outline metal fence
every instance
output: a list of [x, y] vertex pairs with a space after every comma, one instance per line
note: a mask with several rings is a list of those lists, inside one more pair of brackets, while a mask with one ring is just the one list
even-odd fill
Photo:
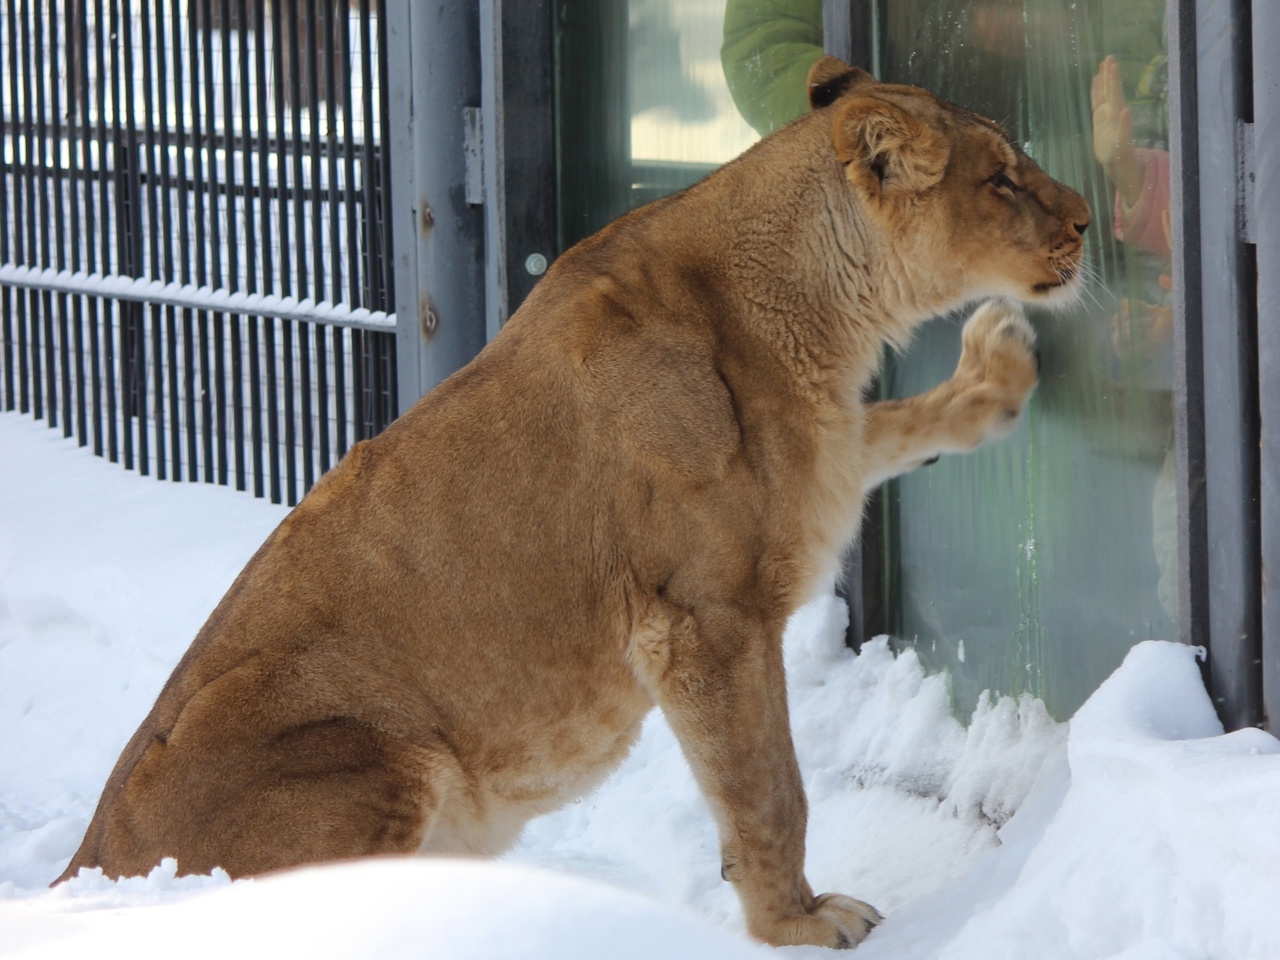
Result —
[[158, 478], [224, 483], [291, 504], [358, 439], [378, 433], [396, 414], [394, 286], [387, 201], [389, 168], [381, 137], [386, 125], [384, 0], [0, 0], [0, 405], [40, 417], [109, 459]]

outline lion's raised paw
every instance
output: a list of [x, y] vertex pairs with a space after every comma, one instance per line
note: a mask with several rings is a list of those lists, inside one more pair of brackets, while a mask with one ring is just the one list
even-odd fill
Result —
[[[985, 302], [979, 306], [965, 323], [962, 335], [962, 368], [966, 359], [979, 362], [983, 367], [994, 361], [1021, 368], [1020, 373], [1030, 372], [1033, 379], [1038, 371], [1038, 362], [1035, 355], [1036, 336], [1020, 305], [1012, 300], [997, 298]], [[989, 374], [997, 371], [985, 371]]]
[[1010, 300], [996, 299], [985, 302], [977, 308], [965, 324], [962, 334], [962, 354], [952, 382], [962, 404], [953, 422], [957, 435], [969, 449], [986, 440], [1006, 435], [1011, 431], [1039, 378], [1039, 362], [1035, 349], [1036, 337], [1019, 304]]

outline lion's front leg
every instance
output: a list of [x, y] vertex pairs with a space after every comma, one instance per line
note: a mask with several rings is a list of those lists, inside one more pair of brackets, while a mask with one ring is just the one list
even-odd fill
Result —
[[688, 613], [663, 603], [663, 612], [638, 631], [631, 648], [631, 661], [670, 723], [719, 823], [723, 877], [735, 885], [752, 935], [772, 945], [814, 944], [829, 947], [850, 947], [860, 942], [881, 918], [874, 907], [840, 894], [814, 895], [803, 873], [807, 807], [790, 733], [781, 648], [781, 624], [770, 630], [746, 612], [727, 606], [698, 606]]
[[886, 480], [937, 459], [941, 454], [969, 451], [986, 440], [1003, 436], [1011, 432], [1038, 379], [1038, 363], [1034, 353], [1035, 335], [1017, 302], [997, 298], [981, 305], [966, 322], [962, 335], [962, 354], [954, 376], [931, 390], [913, 397], [875, 402], [867, 406], [864, 439], [867, 469], [863, 490], [868, 492]]

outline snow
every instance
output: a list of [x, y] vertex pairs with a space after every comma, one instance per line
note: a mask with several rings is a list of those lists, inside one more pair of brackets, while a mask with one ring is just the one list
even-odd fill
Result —
[[[518, 846], [499, 863], [411, 859], [320, 867], [234, 884], [225, 876], [175, 878], [171, 860], [144, 877], [114, 883], [93, 872], [47, 890], [78, 844], [110, 767], [199, 625], [285, 510], [222, 487], [157, 482], [106, 463], [28, 417], [0, 413], [0, 956], [65, 957], [137, 955], [486, 958], [827, 957], [819, 948], [764, 949], [747, 940], [734, 894], [720, 879], [715, 828], [668, 728], [656, 714], [623, 767], [594, 794], [530, 825]], [[1068, 725], [1053, 722], [1038, 701], [985, 698], [964, 725], [952, 716], [945, 676], [928, 676], [910, 650], [897, 655], [879, 638], [856, 656], [843, 648], [844, 607], [830, 594], [801, 609], [788, 628], [786, 654], [795, 739], [810, 802], [808, 874], [816, 889], [841, 891], [874, 903], [889, 917], [857, 951], [862, 960], [1005, 958], [1176, 960], [1280, 958], [1280, 742], [1256, 729], [1224, 735], [1203, 689], [1195, 649], [1160, 642], [1141, 643]]]
[[82, 296], [98, 297], [217, 312], [226, 312], [296, 321], [321, 322], [330, 326], [347, 327], [385, 332], [395, 332], [397, 318], [387, 312], [308, 298], [229, 290], [225, 288], [61, 269], [32, 267], [3, 263], [0, 267], [0, 285]]

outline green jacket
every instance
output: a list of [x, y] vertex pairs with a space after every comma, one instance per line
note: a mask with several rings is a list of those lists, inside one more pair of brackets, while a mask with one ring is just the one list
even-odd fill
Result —
[[822, 54], [822, 0], [727, 0], [721, 60], [729, 88], [740, 113], [761, 135], [766, 135], [808, 111], [806, 80], [809, 69]]

